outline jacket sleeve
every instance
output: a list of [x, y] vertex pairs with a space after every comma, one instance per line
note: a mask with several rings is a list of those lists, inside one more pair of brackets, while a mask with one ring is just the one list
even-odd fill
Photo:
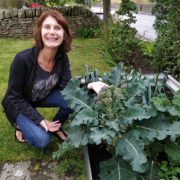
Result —
[[62, 89], [66, 88], [65, 87], [68, 83], [71, 78], [71, 74], [70, 67], [69, 59], [66, 53], [65, 53], [63, 58], [63, 62], [62, 65], [63, 63], [62, 68], [62, 77], [61, 81]]
[[31, 106], [31, 105], [23, 95], [25, 85], [26, 77], [25, 79], [27, 71], [26, 70], [26, 63], [25, 63], [23, 58], [21, 58], [21, 56], [17, 54], [12, 63], [10, 68], [10, 72], [8, 86], [8, 100], [19, 113], [34, 121], [35, 124], [39, 124], [44, 118], [43, 116], [39, 114], [37, 110]]

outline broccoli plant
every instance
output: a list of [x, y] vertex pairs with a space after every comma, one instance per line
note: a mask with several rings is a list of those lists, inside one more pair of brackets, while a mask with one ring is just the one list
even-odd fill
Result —
[[101, 80], [110, 86], [102, 88], [98, 95], [95, 93], [90, 93], [87, 87], [79, 88], [80, 82], [77, 78], [72, 78], [62, 93], [63, 97], [74, 111], [70, 118], [71, 119], [68, 125], [69, 129], [68, 130], [69, 133], [68, 138], [62, 145], [59, 145], [59, 150], [53, 153], [53, 156], [58, 158], [68, 150], [82, 145], [106, 143], [111, 150], [112, 158], [100, 163], [100, 171], [99, 175], [100, 179], [109, 179], [118, 180], [129, 179], [127, 180], [151, 179], [155, 180], [157, 178], [158, 167], [154, 165], [152, 169], [151, 164], [154, 160], [148, 149], [149, 145], [152, 147], [155, 141], [159, 143], [166, 141], [167, 137], [171, 142], [171, 146], [165, 147], [166, 151], [171, 157], [171, 159], [176, 159], [175, 154], [169, 153], [173, 151], [177, 154], [180, 153], [180, 148], [176, 141], [180, 135], [180, 124], [179, 120], [180, 114], [180, 108], [179, 104], [180, 100], [180, 91], [176, 92], [173, 99], [169, 100], [163, 91], [164, 87], [163, 83], [158, 82], [158, 76], [151, 80], [147, 77], [142, 77], [141, 74], [132, 70], [131, 73], [126, 75], [123, 69], [123, 63], [119, 63], [109, 74], [104, 74]]

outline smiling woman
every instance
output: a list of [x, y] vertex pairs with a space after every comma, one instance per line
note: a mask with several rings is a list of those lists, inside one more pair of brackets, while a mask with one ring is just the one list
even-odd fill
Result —
[[[15, 123], [15, 140], [18, 142], [27, 142], [31, 145], [38, 148], [42, 148], [48, 145], [51, 139], [51, 135], [55, 135], [60, 140], [67, 139], [68, 133], [63, 131], [62, 127], [68, 116], [73, 110], [69, 108], [61, 93], [61, 92], [68, 83], [71, 78], [71, 74], [69, 60], [67, 54], [65, 54], [71, 50], [72, 35], [67, 23], [63, 16], [58, 11], [52, 10], [44, 11], [38, 21], [34, 32], [35, 44], [33, 47], [17, 53], [11, 65], [7, 92], [2, 102], [5, 113], [8, 119], [13, 126]], [[37, 107], [60, 107], [59, 111], [55, 115], [51, 123], [36, 110]], [[92, 89], [98, 93], [102, 86], [106, 86], [106, 84], [100, 82], [85, 84], [88, 89]]]

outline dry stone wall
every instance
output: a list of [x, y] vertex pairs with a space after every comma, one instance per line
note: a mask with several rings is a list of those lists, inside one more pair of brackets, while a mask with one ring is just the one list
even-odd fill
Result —
[[[24, 9], [20, 9], [18, 10], [14, 8], [10, 9], [0, 9], [0, 38], [12, 38], [29, 37], [33, 37], [33, 30], [35, 26], [38, 19], [43, 11], [47, 10], [46, 8], [42, 9], [40, 8]], [[102, 20], [94, 13], [88, 9], [87, 9], [83, 6], [70, 6], [66, 7], [62, 7], [56, 8], [65, 18], [66, 19], [71, 30], [73, 34], [80, 28], [84, 25], [88, 27], [92, 27], [96, 24], [101, 22]]]

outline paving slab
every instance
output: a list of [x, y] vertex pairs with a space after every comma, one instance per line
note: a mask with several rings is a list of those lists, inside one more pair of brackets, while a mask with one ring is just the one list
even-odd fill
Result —
[[69, 176], [58, 177], [60, 176], [56, 174], [54, 170], [57, 166], [57, 162], [56, 161], [50, 162], [42, 161], [44, 162], [25, 161], [27, 162], [20, 162], [6, 163], [2, 163], [0, 166], [0, 180], [74, 180], [74, 178], [73, 176]]

